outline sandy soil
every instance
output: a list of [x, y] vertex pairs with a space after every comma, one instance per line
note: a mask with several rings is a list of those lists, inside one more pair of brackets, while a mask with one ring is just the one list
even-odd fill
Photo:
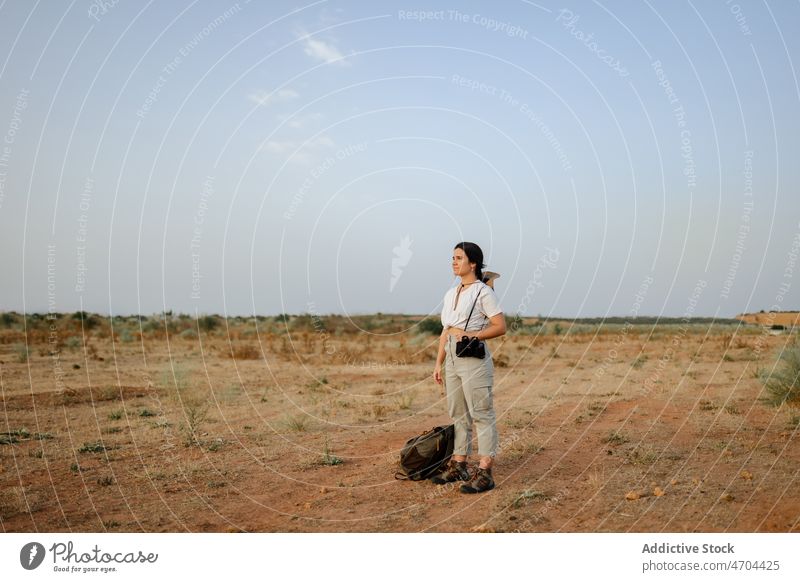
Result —
[[768, 404], [756, 371], [771, 368], [789, 336], [764, 334], [732, 335], [662, 326], [594, 335], [507, 336], [490, 341], [496, 365], [494, 392], [501, 448], [494, 471], [497, 489], [477, 496], [462, 495], [456, 488], [393, 479], [399, 451], [409, 437], [449, 421], [439, 388], [431, 379], [437, 336], [411, 334], [326, 337], [312, 331], [229, 342], [226, 335], [123, 342], [92, 338], [86, 351], [79, 345], [50, 356], [44, 343], [35, 346], [27, 363], [15, 355], [8, 343], [0, 345], [0, 523], [3, 531], [184, 531], [551, 532], [800, 531], [800, 482], [799, 409]]

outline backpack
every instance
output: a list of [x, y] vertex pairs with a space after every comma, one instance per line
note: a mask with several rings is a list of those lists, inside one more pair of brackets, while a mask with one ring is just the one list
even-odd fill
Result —
[[408, 440], [402, 450], [400, 456], [400, 470], [394, 474], [396, 479], [408, 479], [416, 481], [427, 479], [435, 474], [446, 465], [452, 455], [454, 446], [454, 424], [442, 427], [438, 426]]

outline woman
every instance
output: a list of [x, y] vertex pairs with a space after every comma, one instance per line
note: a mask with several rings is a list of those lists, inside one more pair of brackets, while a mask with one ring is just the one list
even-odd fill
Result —
[[[483, 253], [479, 246], [470, 242], [462, 242], [455, 245], [452, 265], [454, 274], [461, 278], [460, 284], [450, 289], [445, 295], [441, 318], [443, 326], [436, 363], [433, 375], [436, 383], [445, 384], [449, 413], [455, 425], [455, 440], [453, 456], [443, 472], [432, 478], [433, 483], [442, 484], [458, 481], [466, 481], [460, 488], [461, 493], [476, 493], [491, 490], [495, 485], [491, 471], [498, 444], [495, 414], [492, 401], [493, 365], [490, 351], [486, 345], [484, 359], [456, 356], [456, 343], [464, 335], [484, 340], [500, 336], [506, 332], [505, 318], [493, 289], [483, 282]], [[472, 424], [474, 420], [477, 432], [480, 463], [472, 477], [467, 470], [467, 458], [472, 450]], [[446, 371], [443, 379], [441, 369], [446, 359]]]

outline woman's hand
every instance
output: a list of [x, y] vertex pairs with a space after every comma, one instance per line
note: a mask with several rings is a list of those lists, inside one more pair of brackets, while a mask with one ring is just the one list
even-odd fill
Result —
[[439, 385], [440, 389], [440, 395], [444, 397], [445, 395], [445, 391], [441, 368], [443, 366], [438, 363], [435, 366], [433, 376], [435, 382]]
[[434, 381], [438, 384], [441, 385], [443, 384], [443, 380], [441, 372], [441, 364], [436, 363], [433, 374]]

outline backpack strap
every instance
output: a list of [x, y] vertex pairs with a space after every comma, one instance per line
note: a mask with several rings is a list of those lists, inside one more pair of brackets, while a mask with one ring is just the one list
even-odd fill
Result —
[[467, 322], [465, 326], [465, 332], [468, 331], [469, 322], [474, 309], [478, 299], [483, 289], [481, 289], [476, 297], [472, 307], [468, 316]]

